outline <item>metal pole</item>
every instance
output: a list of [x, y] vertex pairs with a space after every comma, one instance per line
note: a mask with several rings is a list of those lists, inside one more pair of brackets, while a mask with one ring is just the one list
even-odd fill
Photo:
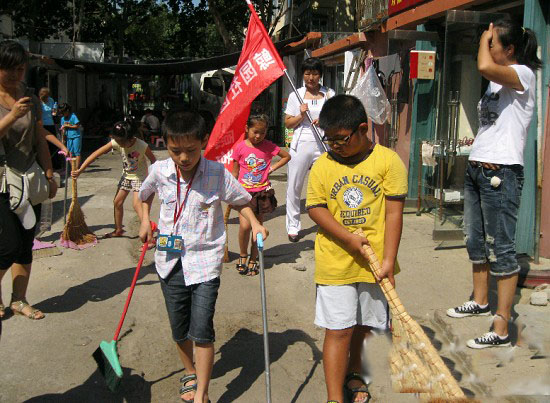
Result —
[[[306, 110], [306, 115], [309, 120], [310, 121], [313, 132], [316, 138], [323, 148], [325, 152], [329, 151], [325, 143], [321, 141], [321, 135], [318, 130], [316, 126], [313, 124], [313, 120], [310, 114], [309, 109], [307, 112]], [[295, 86], [293, 82], [288, 73], [288, 69], [284, 69], [284, 73], [288, 80], [300, 104], [304, 103]]]
[[291, 38], [292, 36], [292, 31], [293, 21], [292, 23], [293, 15], [293, 0], [287, 0], [287, 7], [290, 8], [289, 26], [288, 33], [288, 37]]
[[266, 382], [266, 402], [271, 403], [271, 393], [270, 370], [269, 338], [268, 330], [267, 315], [266, 289], [265, 284], [264, 260], [263, 251], [264, 247], [263, 242], [263, 238], [261, 234], [257, 234], [257, 244], [260, 266], [261, 301], [262, 307], [263, 331], [264, 353], [265, 372]]
[[419, 216], [421, 215], [422, 205], [422, 178], [423, 174], [422, 169], [422, 147], [423, 143], [424, 142], [420, 141], [419, 152], [418, 159], [419, 157], [418, 166], [418, 170], [417, 191], [418, 195], [417, 196], [417, 210], [416, 215]]

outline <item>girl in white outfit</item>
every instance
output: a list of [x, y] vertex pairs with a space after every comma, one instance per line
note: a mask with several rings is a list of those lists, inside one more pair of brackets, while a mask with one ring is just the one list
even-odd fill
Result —
[[[291, 159], [288, 165], [288, 172], [286, 210], [286, 229], [290, 242], [297, 242], [299, 238], [299, 232], [301, 228], [300, 215], [300, 198], [306, 174], [311, 166], [325, 150], [315, 136], [306, 112], [309, 111], [315, 125], [317, 125], [318, 118], [325, 101], [335, 94], [333, 90], [320, 85], [320, 80], [322, 76], [323, 64], [319, 58], [309, 58], [303, 61], [301, 69], [305, 86], [298, 89], [298, 93], [305, 103], [300, 103], [295, 93], [290, 93], [285, 112], [285, 126], [290, 129], [294, 129], [294, 133], [290, 148]], [[318, 127], [318, 130], [322, 135], [322, 131]]]

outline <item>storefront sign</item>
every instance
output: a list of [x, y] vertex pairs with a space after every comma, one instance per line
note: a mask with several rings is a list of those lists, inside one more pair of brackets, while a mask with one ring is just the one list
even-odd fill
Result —
[[[411, 7], [416, 6], [416, 5], [427, 1], [428, 0], [388, 0], [388, 15], [391, 16]], [[439, 0], [442, 1], [446, 1], [444, 0]]]

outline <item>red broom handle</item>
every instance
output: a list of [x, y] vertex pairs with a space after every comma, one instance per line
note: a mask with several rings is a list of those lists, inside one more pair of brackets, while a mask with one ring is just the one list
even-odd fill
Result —
[[[148, 249], [148, 242], [145, 242], [142, 247], [141, 255], [139, 259], [128, 295], [126, 301], [123, 312], [113, 339], [114, 341], [118, 341], [119, 335], [124, 322], [127, 311], [132, 297], [135, 286], [137, 282], [140, 270], [146, 253]], [[156, 223], [151, 222], [151, 227], [153, 233], [157, 227]]]

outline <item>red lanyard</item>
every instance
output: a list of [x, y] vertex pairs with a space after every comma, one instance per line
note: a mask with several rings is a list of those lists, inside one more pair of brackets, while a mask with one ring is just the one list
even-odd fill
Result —
[[180, 193], [180, 173], [178, 168], [176, 165], [177, 181], [177, 190], [176, 203], [176, 207], [174, 211], [173, 233], [176, 228], [176, 224], [180, 217], [182, 212], [185, 208], [188, 196], [191, 189], [192, 185], [196, 172], [194, 172], [188, 184], [184, 198], [183, 202], [179, 207]]

